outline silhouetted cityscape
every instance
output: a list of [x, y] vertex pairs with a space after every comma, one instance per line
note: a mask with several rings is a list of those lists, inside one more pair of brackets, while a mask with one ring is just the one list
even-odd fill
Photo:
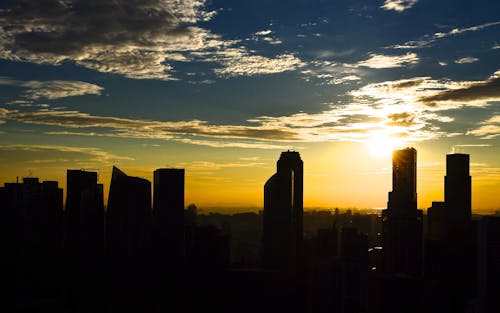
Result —
[[392, 190], [388, 194], [387, 207], [381, 214], [347, 211], [304, 211], [303, 190], [304, 163], [298, 151], [281, 152], [276, 171], [264, 184], [263, 210], [258, 213], [219, 214], [198, 214], [196, 205], [184, 206], [185, 169], [161, 168], [154, 171], [154, 182], [129, 175], [113, 166], [107, 206], [104, 205], [103, 185], [98, 182], [98, 172], [67, 169], [66, 202], [63, 206], [63, 190], [56, 181], [41, 181], [37, 178], [27, 177], [0, 188], [0, 203], [7, 212], [6, 224], [11, 216], [16, 219], [15, 290], [16, 310], [24, 312], [335, 312], [343, 313], [432, 312], [500, 312], [500, 302], [494, 297], [500, 295], [500, 213], [486, 216], [473, 215], [471, 210], [472, 188], [469, 154], [447, 154], [444, 181], [444, 201], [435, 201], [425, 214], [417, 206], [417, 152], [413, 147], [394, 151], [392, 159]]

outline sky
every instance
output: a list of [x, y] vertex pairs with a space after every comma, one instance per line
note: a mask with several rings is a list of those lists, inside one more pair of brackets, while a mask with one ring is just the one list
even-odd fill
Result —
[[304, 162], [304, 206], [310, 208], [385, 208], [391, 185], [391, 150], [412, 146], [417, 149], [417, 187], [419, 208], [428, 208], [432, 201], [443, 201], [446, 154], [456, 152], [471, 154], [472, 207], [476, 213], [500, 210], [500, 2], [488, 0], [383, 0], [361, 1], [290, 0], [216, 1], [194, 0], [56, 0], [26, 1], [0, 1], [0, 184], [16, 181], [16, 177], [34, 176], [44, 180], [58, 180], [64, 189], [66, 169], [85, 169], [98, 172], [107, 194], [113, 164], [130, 175], [152, 179], [153, 169], [164, 167], [186, 168], [186, 203], [195, 203], [200, 207], [239, 210], [262, 207], [264, 182], [273, 174], [281, 151], [298, 150]]

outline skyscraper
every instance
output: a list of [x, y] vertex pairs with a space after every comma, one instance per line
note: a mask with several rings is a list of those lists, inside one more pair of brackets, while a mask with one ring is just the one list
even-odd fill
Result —
[[143, 257], [143, 253], [149, 240], [147, 233], [150, 229], [151, 205], [151, 183], [145, 179], [129, 176], [116, 167], [113, 168], [108, 200], [107, 215], [107, 244], [109, 253], [111, 257], [131, 257], [129, 258]]
[[444, 195], [445, 199], [444, 204], [447, 223], [445, 225], [443, 242], [445, 255], [443, 268], [444, 280], [447, 284], [445, 289], [449, 291], [450, 306], [454, 312], [465, 311], [467, 304], [467, 300], [475, 295], [476, 273], [476, 237], [472, 219], [471, 218], [471, 177], [469, 173], [469, 163], [470, 159], [468, 154], [455, 153], [446, 155], [446, 175], [444, 181]]
[[383, 211], [383, 247], [384, 269], [388, 275], [401, 274], [414, 277], [418, 277], [421, 273], [422, 261], [422, 211], [417, 209], [416, 174], [416, 164], [417, 156], [415, 148], [408, 148], [394, 151], [392, 162], [393, 173], [392, 177], [393, 189], [389, 194], [388, 208]]
[[267, 268], [278, 269], [284, 269], [293, 267], [297, 263], [302, 251], [303, 231], [303, 163], [298, 152], [291, 151], [281, 152], [280, 158], [277, 163], [277, 171], [266, 183], [264, 187], [264, 214], [263, 229], [262, 258], [263, 266]]
[[65, 252], [66, 258], [68, 289], [70, 306], [87, 310], [96, 309], [99, 305], [99, 299], [103, 293], [103, 289], [99, 290], [102, 286], [102, 271], [104, 263], [104, 212], [103, 185], [97, 183], [97, 172], [91, 172], [80, 170], [67, 170], [67, 193], [65, 213], [66, 229]]
[[63, 191], [55, 181], [45, 181], [41, 183], [38, 178], [23, 178], [23, 183], [6, 183], [4, 187], [0, 187], [0, 205], [2, 209], [3, 227], [10, 236], [7, 236], [7, 244], [12, 250], [6, 250], [13, 253], [4, 253], [8, 266], [6, 271], [13, 271], [16, 282], [14, 286], [16, 310], [23, 311], [32, 310], [43, 303], [46, 309], [50, 311], [56, 309], [62, 291], [61, 284], [61, 233], [63, 198]]
[[471, 177], [469, 173], [469, 154], [454, 153], [456, 154], [448, 154], [446, 158], [445, 195], [445, 204], [448, 217], [452, 219], [454, 224], [464, 226], [470, 224], [471, 218]]
[[163, 168], [154, 171], [154, 186], [153, 211], [155, 231], [154, 237], [155, 247], [155, 251], [163, 261], [176, 262], [182, 261], [184, 250], [184, 177], [185, 173], [184, 169]]
[[144, 305], [147, 301], [150, 274], [149, 269], [151, 265], [150, 250], [151, 208], [151, 183], [145, 179], [129, 176], [116, 167], [113, 168], [109, 194], [107, 212], [106, 245], [109, 276], [111, 280], [109, 296], [110, 310], [124, 312], [137, 312], [144, 311]]

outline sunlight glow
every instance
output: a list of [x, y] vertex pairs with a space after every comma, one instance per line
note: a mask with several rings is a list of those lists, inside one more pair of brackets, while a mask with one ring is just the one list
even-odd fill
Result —
[[397, 138], [391, 137], [391, 135], [386, 133], [376, 133], [369, 139], [365, 143], [370, 154], [375, 157], [381, 159], [390, 158], [393, 150], [397, 149], [404, 144], [403, 143], [402, 140]]

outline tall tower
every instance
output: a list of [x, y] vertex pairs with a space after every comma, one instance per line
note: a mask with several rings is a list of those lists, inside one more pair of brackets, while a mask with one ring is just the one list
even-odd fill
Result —
[[154, 195], [153, 204], [154, 228], [155, 232], [154, 236], [155, 246], [155, 250], [164, 261], [180, 261], [184, 253], [184, 192], [185, 180], [184, 182], [185, 173], [184, 169], [162, 168], [154, 171]]
[[453, 223], [463, 224], [469, 224], [471, 220], [471, 177], [469, 171], [469, 154], [464, 154], [456, 153], [454, 154], [448, 154], [446, 160], [445, 193], [445, 204], [448, 217], [453, 220]]
[[67, 195], [65, 213], [67, 234], [65, 245], [66, 261], [68, 268], [67, 276], [68, 280], [69, 304], [74, 308], [78, 307], [92, 310], [99, 305], [98, 300], [103, 293], [102, 283], [105, 248], [105, 231], [103, 191], [102, 184], [97, 184], [97, 172], [91, 172], [80, 170], [67, 170]]
[[393, 166], [393, 189], [389, 194], [388, 208], [383, 211], [383, 243], [384, 269], [387, 274], [401, 274], [414, 277], [420, 276], [422, 264], [422, 211], [417, 209], [416, 176], [416, 166], [417, 154], [415, 148], [408, 148], [400, 150], [393, 151], [392, 168]]
[[151, 185], [149, 181], [141, 178], [129, 176], [116, 167], [113, 167], [108, 199], [107, 216], [107, 247], [110, 258], [122, 259], [127, 257], [131, 259], [138, 258], [143, 258], [147, 243], [149, 242], [148, 233], [150, 229], [151, 205]]
[[268, 180], [264, 186], [264, 214], [262, 252], [262, 261], [264, 267], [274, 269], [285, 269], [294, 267], [298, 261], [302, 251], [303, 231], [303, 163], [298, 152], [291, 151], [281, 152], [280, 158], [277, 163], [277, 172]]
[[151, 210], [151, 183], [145, 179], [129, 176], [116, 167], [113, 167], [108, 199], [106, 227], [106, 247], [109, 277], [110, 281], [107, 292], [108, 296], [108, 307], [113, 311], [122, 311], [127, 312], [142, 311], [147, 295], [147, 288], [149, 283], [151, 263], [150, 252]]
[[[455, 153], [446, 155], [446, 175], [444, 181], [444, 195], [445, 199], [444, 203], [445, 215], [447, 222], [445, 225], [443, 243], [444, 243], [445, 267], [443, 274], [448, 284], [447, 289], [453, 291], [450, 295], [450, 300], [453, 296], [459, 299], [466, 299], [475, 295], [476, 275], [476, 238], [475, 229], [471, 217], [471, 177], [469, 173], [469, 163], [470, 159], [468, 154]], [[465, 302], [457, 305], [465, 309]], [[457, 307], [452, 310], [458, 313], [461, 309]]]

